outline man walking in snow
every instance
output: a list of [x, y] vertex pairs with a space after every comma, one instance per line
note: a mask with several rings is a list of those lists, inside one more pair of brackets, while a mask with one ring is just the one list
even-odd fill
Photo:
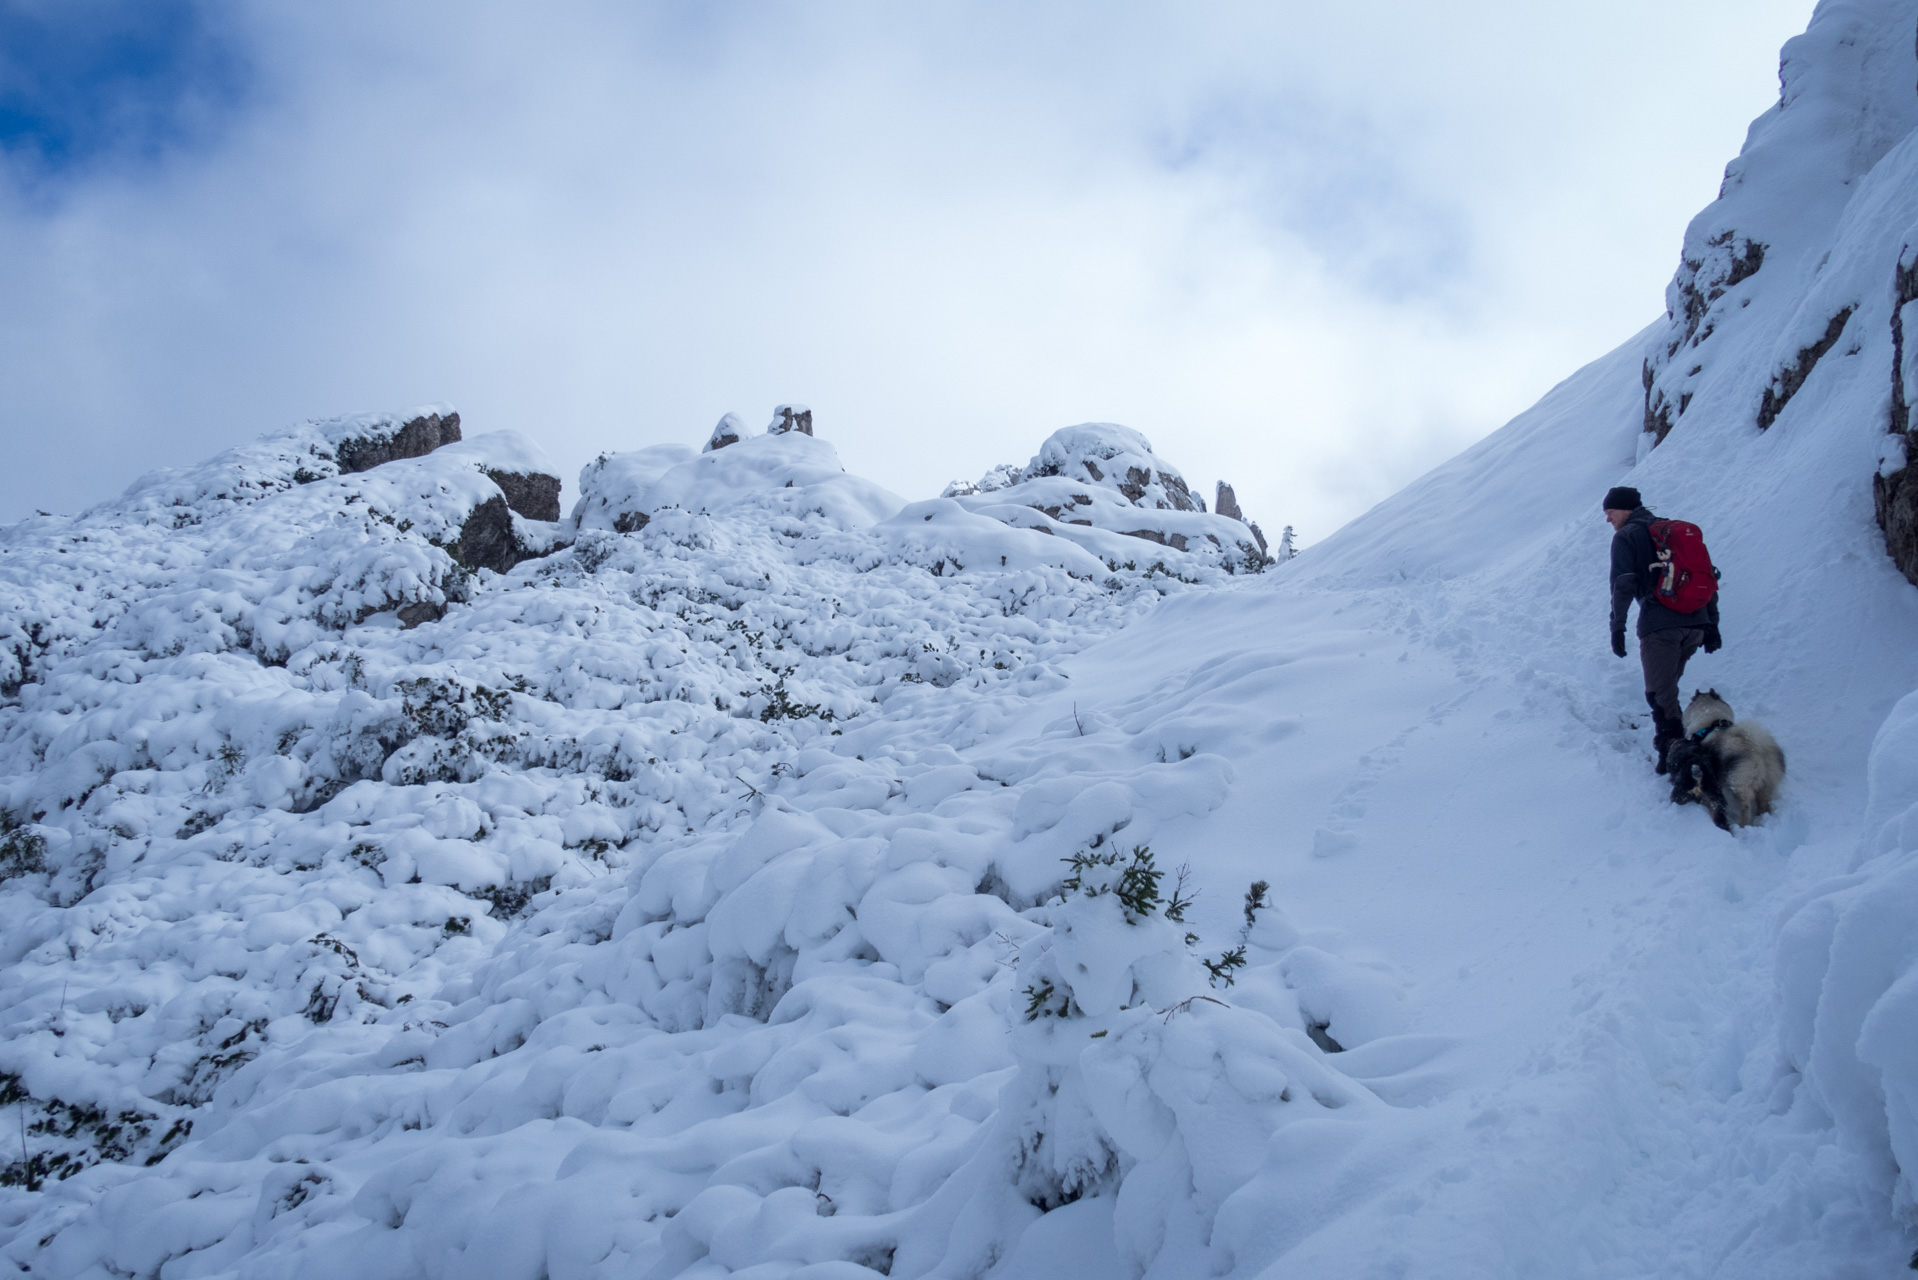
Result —
[[1656, 553], [1650, 527], [1654, 519], [1635, 488], [1621, 486], [1610, 489], [1603, 502], [1605, 516], [1615, 531], [1611, 549], [1611, 645], [1616, 657], [1626, 657], [1625, 624], [1632, 600], [1639, 601], [1638, 636], [1646, 699], [1652, 711], [1657, 774], [1667, 773], [1666, 749], [1685, 735], [1677, 685], [1690, 657], [1701, 647], [1710, 654], [1720, 647], [1718, 599], [1715, 592], [1702, 610], [1689, 614], [1674, 611], [1655, 598], [1653, 568]]

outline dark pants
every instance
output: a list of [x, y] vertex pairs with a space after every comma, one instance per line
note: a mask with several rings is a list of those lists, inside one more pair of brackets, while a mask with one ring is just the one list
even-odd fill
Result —
[[1640, 635], [1639, 644], [1647, 700], [1657, 717], [1676, 727], [1683, 721], [1678, 696], [1678, 683], [1689, 659], [1704, 642], [1704, 629], [1697, 627], [1663, 629]]

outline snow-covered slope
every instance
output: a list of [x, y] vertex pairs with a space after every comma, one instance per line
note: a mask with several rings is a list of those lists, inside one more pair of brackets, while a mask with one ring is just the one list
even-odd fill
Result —
[[[338, 456], [346, 428], [301, 428], [76, 518], [6, 530], [0, 572], [12, 653], [0, 723], [0, 1126], [22, 1136], [0, 1175], [0, 1250], [33, 1276], [651, 1277], [1866, 1276], [1905, 1266], [1918, 1161], [1918, 593], [1887, 554], [1872, 498], [1897, 476], [1906, 243], [1918, 209], [1918, 7], [1828, 0], [1786, 55], [1785, 89], [1688, 240], [1668, 317], [1560, 385], [1533, 410], [1302, 556], [1269, 568], [1135, 433], [1097, 424], [1058, 433], [1029, 465], [911, 504], [846, 474], [830, 444], [795, 430], [608, 456], [587, 469], [571, 519], [487, 524], [507, 572], [472, 566], [475, 515], [538, 465], [524, 444], [484, 437], [341, 475], [297, 460]], [[1666, 800], [1650, 769], [1635, 667], [1607, 651], [1601, 493], [1621, 481], [1704, 527], [1724, 574], [1725, 647], [1689, 674], [1777, 732], [1792, 765], [1779, 813], [1733, 836]], [[1838, 338], [1800, 370], [1800, 352], [1844, 310]]]

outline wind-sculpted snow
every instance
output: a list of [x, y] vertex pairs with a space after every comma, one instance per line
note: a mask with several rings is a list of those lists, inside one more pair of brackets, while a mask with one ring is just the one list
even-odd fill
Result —
[[350, 475], [312, 475], [328, 442], [305, 428], [138, 485], [121, 504], [10, 529], [1, 566], [18, 663], [0, 721], [0, 1081], [22, 1121], [22, 1151], [0, 1166], [6, 1256], [38, 1275], [212, 1275], [969, 1274], [1003, 1256], [1041, 1211], [1104, 1194], [1140, 1204], [1119, 1244], [1135, 1269], [1208, 1246], [1227, 1268], [1259, 1255], [1259, 1213], [1227, 1226], [1271, 1133], [1305, 1115], [1385, 1105], [1329, 1066], [1311, 1035], [1361, 1041], [1386, 1007], [1353, 966], [1307, 946], [1269, 903], [1208, 950], [1184, 925], [1172, 867], [1163, 893], [1109, 892], [1164, 831], [1213, 811], [1234, 786], [1234, 766], [1164, 733], [1061, 718], [1016, 750], [974, 749], [1064, 679], [1059, 661], [1193, 585], [1227, 580], [1207, 559], [1162, 547], [1144, 569], [941, 500], [909, 505], [842, 472], [829, 445], [798, 433], [752, 437], [701, 456], [668, 447], [589, 466], [576, 524], [513, 527], [535, 556], [504, 575], [457, 564], [460, 530], [499, 490], [488, 474], [538, 469], [523, 440], [484, 436]]

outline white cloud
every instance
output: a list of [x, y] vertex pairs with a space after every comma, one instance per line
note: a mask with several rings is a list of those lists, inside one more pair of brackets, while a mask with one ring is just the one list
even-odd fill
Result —
[[187, 460], [297, 417], [452, 399], [472, 430], [526, 429], [572, 470], [599, 450], [700, 437], [726, 409], [761, 418], [779, 400], [807, 401], [851, 467], [912, 496], [1031, 452], [1054, 426], [1103, 418], [1139, 427], [1198, 484], [1229, 477], [1254, 516], [1317, 537], [1507, 416], [1656, 314], [1686, 219], [1710, 198], [1748, 120], [1771, 102], [1777, 44], [1804, 24], [1804, 5], [1761, 0], [1584, 6], [1372, 5], [577, 5], [265, 5], [233, 14], [255, 58], [255, 95], [215, 144], [152, 166], [77, 176], [54, 204], [20, 198], [0, 209], [0, 430], [15, 461], [0, 481], [0, 519], [104, 498], [145, 467]]

